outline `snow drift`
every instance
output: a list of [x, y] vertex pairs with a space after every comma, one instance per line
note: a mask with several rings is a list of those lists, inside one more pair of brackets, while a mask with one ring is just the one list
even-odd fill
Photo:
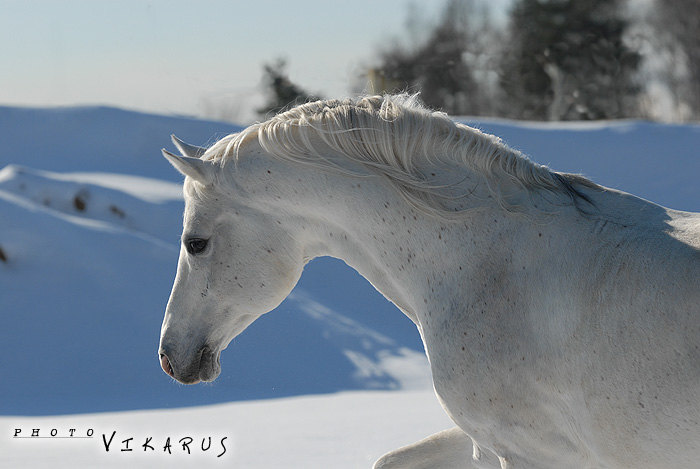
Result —
[[[159, 148], [168, 146], [170, 132], [196, 144], [207, 144], [239, 128], [215, 122], [141, 114], [108, 108], [42, 109], [0, 108], [0, 261], [0, 311], [4, 326], [0, 331], [0, 369], [4, 371], [0, 387], [0, 415], [39, 415], [169, 407], [352, 390], [429, 389], [427, 365], [416, 328], [357, 274], [339, 261], [322, 258], [310, 264], [293, 294], [278, 309], [257, 321], [222, 353], [222, 376], [210, 385], [178, 386], [160, 370], [157, 353], [160, 325], [176, 269], [182, 207], [179, 176], [160, 155]], [[497, 121], [473, 123], [556, 170], [582, 173], [601, 184], [615, 187], [676, 209], [700, 211], [700, 154], [700, 126], [682, 126], [632, 122], [545, 125]]]

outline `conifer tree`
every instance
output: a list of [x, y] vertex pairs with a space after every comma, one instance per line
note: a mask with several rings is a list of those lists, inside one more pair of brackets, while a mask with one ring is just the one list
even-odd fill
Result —
[[[386, 89], [380, 91], [420, 91], [422, 100], [429, 107], [442, 110], [453, 115], [479, 115], [486, 108], [484, 93], [480, 93], [480, 86], [474, 76], [473, 63], [469, 60], [478, 55], [480, 42], [476, 37], [475, 16], [483, 15], [471, 0], [448, 0], [445, 6], [440, 20], [429, 32], [426, 39], [412, 48], [407, 48], [397, 45], [382, 52], [380, 60], [380, 65], [376, 71], [382, 78]], [[484, 23], [483, 27], [485, 31], [488, 25]], [[478, 20], [486, 20], [482, 16]]]
[[503, 109], [510, 117], [543, 120], [601, 119], [627, 117], [636, 115], [638, 87], [635, 83], [635, 73], [641, 57], [625, 45], [623, 37], [627, 24], [621, 15], [620, 0], [517, 0], [511, 12], [509, 41], [501, 65], [500, 80], [507, 108]]
[[269, 117], [297, 104], [319, 99], [319, 98], [307, 92], [290, 80], [286, 71], [286, 61], [282, 59], [278, 59], [273, 64], [264, 64], [264, 73], [263, 82], [268, 94], [267, 103], [256, 111], [264, 118]]

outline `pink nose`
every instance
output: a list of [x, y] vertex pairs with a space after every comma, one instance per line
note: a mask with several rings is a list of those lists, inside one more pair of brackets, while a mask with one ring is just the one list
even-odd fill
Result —
[[165, 373], [174, 378], [174, 373], [171, 365], [168, 358], [165, 354], [161, 353], [160, 356], [160, 363], [162, 368]]

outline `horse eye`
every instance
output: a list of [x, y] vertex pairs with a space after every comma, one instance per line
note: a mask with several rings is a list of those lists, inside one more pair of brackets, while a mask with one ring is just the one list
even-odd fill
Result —
[[185, 244], [187, 250], [189, 254], [196, 255], [202, 253], [206, 248], [209, 240], [198, 238], [191, 238], [186, 241]]

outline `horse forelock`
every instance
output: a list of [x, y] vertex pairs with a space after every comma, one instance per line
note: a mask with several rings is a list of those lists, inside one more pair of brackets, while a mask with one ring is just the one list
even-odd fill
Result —
[[[401, 94], [338, 100], [324, 100], [306, 103], [279, 114], [266, 121], [255, 124], [238, 133], [223, 138], [208, 149], [202, 158], [220, 162], [222, 166], [231, 161], [236, 161], [246, 143], [256, 139], [265, 151], [280, 159], [307, 164], [331, 170], [348, 172], [325, 156], [330, 151], [348, 158], [373, 173], [384, 176], [411, 203], [422, 211], [453, 218], [460, 214], [446, 209], [440, 201], [447, 186], [437, 184], [425, 176], [427, 168], [441, 163], [460, 166], [483, 175], [490, 181], [503, 176], [513, 180], [525, 190], [558, 193], [578, 208], [579, 200], [590, 201], [572, 186], [578, 184], [594, 187], [593, 183], [579, 176], [556, 173], [543, 166], [533, 162], [519, 152], [508, 147], [498, 138], [452, 120], [444, 113], [428, 109], [419, 102], [418, 95]], [[504, 199], [496, 184], [487, 183], [488, 187], [505, 209], [518, 210]]]

